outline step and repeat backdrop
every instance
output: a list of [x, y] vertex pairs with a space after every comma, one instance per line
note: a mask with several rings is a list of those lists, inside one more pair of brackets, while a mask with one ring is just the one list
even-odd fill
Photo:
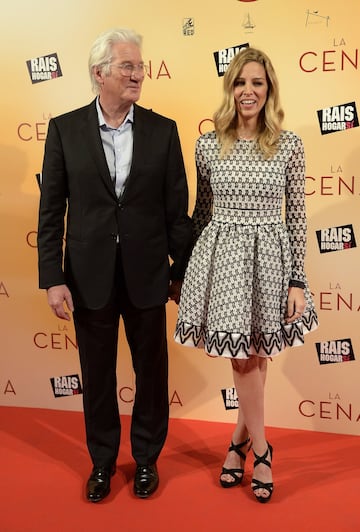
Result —
[[[360, 135], [358, 114], [360, 103], [360, 43], [357, 22], [360, 18], [360, 3], [356, 0], [341, 2], [318, 1], [242, 0], [165, 2], [161, 0], [102, 1], [100, 6], [89, 0], [64, 0], [60, 3], [37, 0], [30, 2], [20, 0], [3, 4], [0, 22], [0, 63], [1, 67], [0, 182], [0, 307], [1, 317], [0, 405], [70, 410], [82, 410], [82, 386], [73, 324], [55, 319], [48, 307], [45, 292], [38, 289], [36, 236], [39, 189], [36, 177], [41, 171], [44, 144], [49, 118], [87, 104], [93, 97], [87, 71], [88, 52], [95, 36], [111, 27], [131, 27], [143, 35], [143, 58], [148, 67], [140, 104], [175, 119], [178, 125], [188, 176], [191, 213], [194, 205], [196, 186], [194, 147], [198, 135], [212, 129], [212, 116], [221, 99], [223, 75], [231, 59], [244, 46], [251, 45], [263, 49], [271, 58], [279, 77], [282, 103], [286, 114], [285, 126], [303, 137], [306, 153], [308, 233], [307, 272], [320, 320], [320, 328], [306, 338], [305, 345], [285, 352], [270, 362], [266, 393], [266, 424], [271, 426], [350, 434], [360, 434], [360, 409], [359, 386], [360, 363], [359, 314], [360, 308], [359, 253]], [[209, 358], [202, 351], [178, 346], [172, 339], [178, 307], [171, 301], [167, 306], [170, 366], [170, 409], [172, 417], [232, 422], [236, 419], [237, 398], [233, 387], [230, 361]], [[118, 366], [119, 405], [122, 413], [131, 414], [134, 391], [134, 380], [130, 356], [121, 326]]]

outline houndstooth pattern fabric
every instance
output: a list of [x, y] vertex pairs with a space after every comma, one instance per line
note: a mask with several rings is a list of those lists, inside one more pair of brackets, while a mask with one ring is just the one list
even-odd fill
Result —
[[[288, 346], [303, 345], [304, 334], [316, 328], [318, 321], [304, 271], [304, 262], [306, 243], [306, 221], [304, 187], [304, 151], [301, 139], [291, 132], [282, 131], [277, 154], [270, 160], [264, 160], [254, 141], [237, 140], [231, 154], [220, 160], [218, 143], [214, 132], [207, 133], [199, 138], [196, 145], [197, 197], [193, 218], [195, 243], [186, 273], [182, 289], [175, 335], [175, 340], [181, 344], [203, 348], [209, 355], [236, 358], [247, 358], [253, 354], [266, 357], [275, 355]], [[298, 280], [305, 284], [306, 309], [301, 318], [292, 324], [285, 324], [289, 280]], [[283, 198], [286, 207], [283, 213]]]

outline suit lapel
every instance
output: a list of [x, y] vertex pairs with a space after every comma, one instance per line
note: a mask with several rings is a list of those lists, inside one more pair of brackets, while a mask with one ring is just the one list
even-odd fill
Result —
[[129, 175], [126, 181], [122, 197], [125, 197], [135, 180], [138, 169], [142, 164], [146, 151], [148, 136], [150, 132], [147, 114], [147, 110], [135, 104], [134, 105], [133, 144], [132, 164]]
[[104, 183], [111, 193], [116, 197], [114, 186], [112, 182], [106, 159], [100, 135], [99, 128], [98, 116], [95, 101], [95, 99], [89, 106], [89, 110], [85, 127], [85, 131], [84, 133], [87, 137], [90, 149], [90, 154], [93, 159], [95, 164]]
[[[98, 118], [95, 100], [89, 106], [87, 120], [84, 126], [84, 134], [88, 140], [91, 155], [102, 179], [105, 185], [116, 199], [115, 189], [112, 182], [105, 155], [100, 135]], [[148, 115], [149, 111], [135, 104], [134, 107], [134, 121], [133, 132], [134, 136], [132, 162], [129, 175], [126, 181], [122, 197], [124, 198], [128, 191], [129, 186], [135, 179], [138, 167], [142, 164], [146, 150], [148, 136], [152, 130], [149, 124]]]

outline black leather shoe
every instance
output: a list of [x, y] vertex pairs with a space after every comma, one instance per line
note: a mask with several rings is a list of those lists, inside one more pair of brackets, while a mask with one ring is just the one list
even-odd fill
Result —
[[141, 498], [146, 498], [156, 491], [159, 484], [159, 478], [157, 470], [156, 464], [151, 465], [147, 465], [145, 466], [137, 465], [136, 470], [134, 482], [134, 491], [135, 495]]
[[88, 501], [93, 502], [98, 502], [104, 499], [110, 492], [110, 484], [111, 476], [115, 475], [116, 468], [115, 464], [109, 468], [110, 467], [96, 467], [95, 465], [87, 482], [86, 491], [86, 497]]

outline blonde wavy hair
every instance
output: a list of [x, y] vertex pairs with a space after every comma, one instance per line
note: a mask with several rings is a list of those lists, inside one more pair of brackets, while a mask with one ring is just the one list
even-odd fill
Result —
[[217, 136], [221, 149], [221, 157], [226, 156], [231, 150], [237, 139], [237, 133], [238, 117], [235, 104], [234, 95], [234, 87], [236, 79], [238, 78], [245, 64], [251, 62], [256, 62], [262, 65], [265, 70], [268, 87], [267, 100], [259, 116], [258, 123], [257, 145], [259, 150], [266, 159], [273, 157], [277, 151], [278, 147], [278, 142], [281, 131], [281, 125], [284, 117], [284, 113], [280, 105], [278, 80], [271, 62], [267, 55], [261, 51], [252, 47], [248, 47], [238, 52], [232, 60], [224, 76], [223, 83], [223, 100], [219, 108], [214, 115], [214, 123]]

